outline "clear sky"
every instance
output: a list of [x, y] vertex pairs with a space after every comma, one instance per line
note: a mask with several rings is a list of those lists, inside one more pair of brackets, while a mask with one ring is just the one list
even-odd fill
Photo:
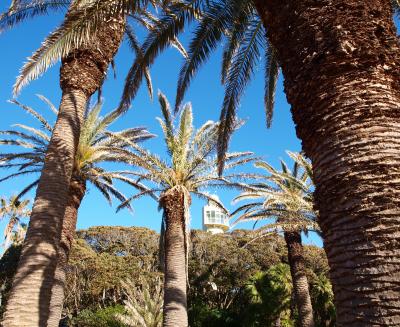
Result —
[[[272, 128], [266, 129], [263, 102], [263, 67], [260, 67], [242, 100], [239, 116], [247, 122], [234, 136], [229, 151], [252, 151], [266, 160], [274, 166], [278, 166], [280, 158], [288, 160], [285, 150], [299, 151], [301, 146], [296, 134], [280, 77], [276, 96], [275, 115]], [[12, 86], [20, 68], [26, 59], [40, 44], [46, 35], [62, 21], [63, 14], [53, 14], [31, 20], [0, 36], [2, 70], [0, 76], [0, 107], [1, 113], [0, 130], [8, 129], [11, 124], [23, 122], [28, 125], [34, 122], [29, 116], [17, 107], [6, 102], [11, 96]], [[143, 199], [134, 203], [134, 215], [125, 210], [115, 214], [115, 208], [110, 207], [98, 191], [89, 186], [89, 190], [81, 206], [79, 213], [78, 228], [85, 228], [95, 225], [106, 225], [143, 226], [159, 230], [161, 215], [157, 210], [157, 206], [153, 199]], [[197, 127], [209, 120], [218, 120], [223, 94], [223, 89], [219, 82], [221, 53], [217, 52], [192, 83], [185, 100], [192, 102], [195, 118], [194, 122]], [[142, 87], [129, 112], [110, 128], [115, 131], [134, 126], [146, 126], [151, 132], [161, 136], [161, 131], [155, 117], [160, 116], [158, 100], [150, 101], [146, 88]], [[59, 72], [59, 65], [55, 65], [41, 78], [24, 89], [17, 100], [36, 109], [50, 118], [52, 113], [34, 95], [43, 94], [58, 106], [60, 99], [60, 91], [58, 82]], [[176, 50], [171, 49], [159, 58], [151, 70], [154, 90], [160, 89], [174, 103], [177, 76], [183, 59]], [[116, 58], [116, 80], [111, 73], [104, 86], [103, 95], [105, 100], [104, 113], [115, 108], [119, 101], [125, 74], [135, 58], [124, 43]], [[15, 194], [28, 182], [29, 177], [24, 177], [0, 184], [0, 196]], [[190, 225], [195, 229], [201, 228], [201, 209], [205, 202], [194, 200], [191, 209], [192, 220]], [[145, 143], [146, 147], [161, 155], [165, 154], [162, 136]], [[237, 193], [233, 192], [218, 191], [218, 195], [228, 208], [233, 209], [231, 201]], [[305, 242], [320, 245], [321, 240], [315, 234]], [[128, 195], [132, 192], [129, 188], [122, 187]], [[0, 10], [4, 11], [7, 7], [1, 3]], [[0, 176], [5, 176], [5, 171], [0, 171]], [[34, 198], [33, 192], [29, 197]], [[252, 225], [243, 225], [248, 228]], [[4, 147], [1, 151], [6, 151]]]

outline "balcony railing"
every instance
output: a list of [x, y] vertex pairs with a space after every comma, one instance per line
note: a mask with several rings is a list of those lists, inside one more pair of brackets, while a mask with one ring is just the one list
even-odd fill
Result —
[[208, 217], [206, 216], [204, 220], [204, 223], [205, 225], [212, 224], [210, 225], [215, 224], [229, 226], [229, 219], [225, 217]]

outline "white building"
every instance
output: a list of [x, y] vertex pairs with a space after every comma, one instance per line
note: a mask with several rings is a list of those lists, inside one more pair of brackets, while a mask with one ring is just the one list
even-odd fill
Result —
[[[203, 207], [203, 230], [204, 230], [213, 234], [223, 233], [229, 229], [229, 218], [224, 211], [219, 207], [212, 201], [208, 201], [208, 204]], [[212, 196], [214, 197], [219, 200], [217, 196]]]

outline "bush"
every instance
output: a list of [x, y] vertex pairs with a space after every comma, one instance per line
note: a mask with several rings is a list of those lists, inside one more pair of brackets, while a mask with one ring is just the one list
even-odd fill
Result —
[[125, 325], [118, 321], [115, 317], [116, 314], [121, 314], [125, 313], [125, 308], [121, 305], [115, 305], [117, 306], [108, 307], [94, 311], [86, 309], [82, 311], [74, 318], [69, 322], [68, 326], [73, 327], [71, 326], [82, 327], [125, 327]]

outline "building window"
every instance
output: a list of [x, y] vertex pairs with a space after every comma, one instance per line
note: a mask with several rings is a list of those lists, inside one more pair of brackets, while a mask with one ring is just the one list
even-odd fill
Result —
[[205, 218], [204, 223], [207, 224], [215, 224], [228, 225], [228, 221], [227, 217], [225, 213], [218, 209], [211, 209], [205, 211]]

